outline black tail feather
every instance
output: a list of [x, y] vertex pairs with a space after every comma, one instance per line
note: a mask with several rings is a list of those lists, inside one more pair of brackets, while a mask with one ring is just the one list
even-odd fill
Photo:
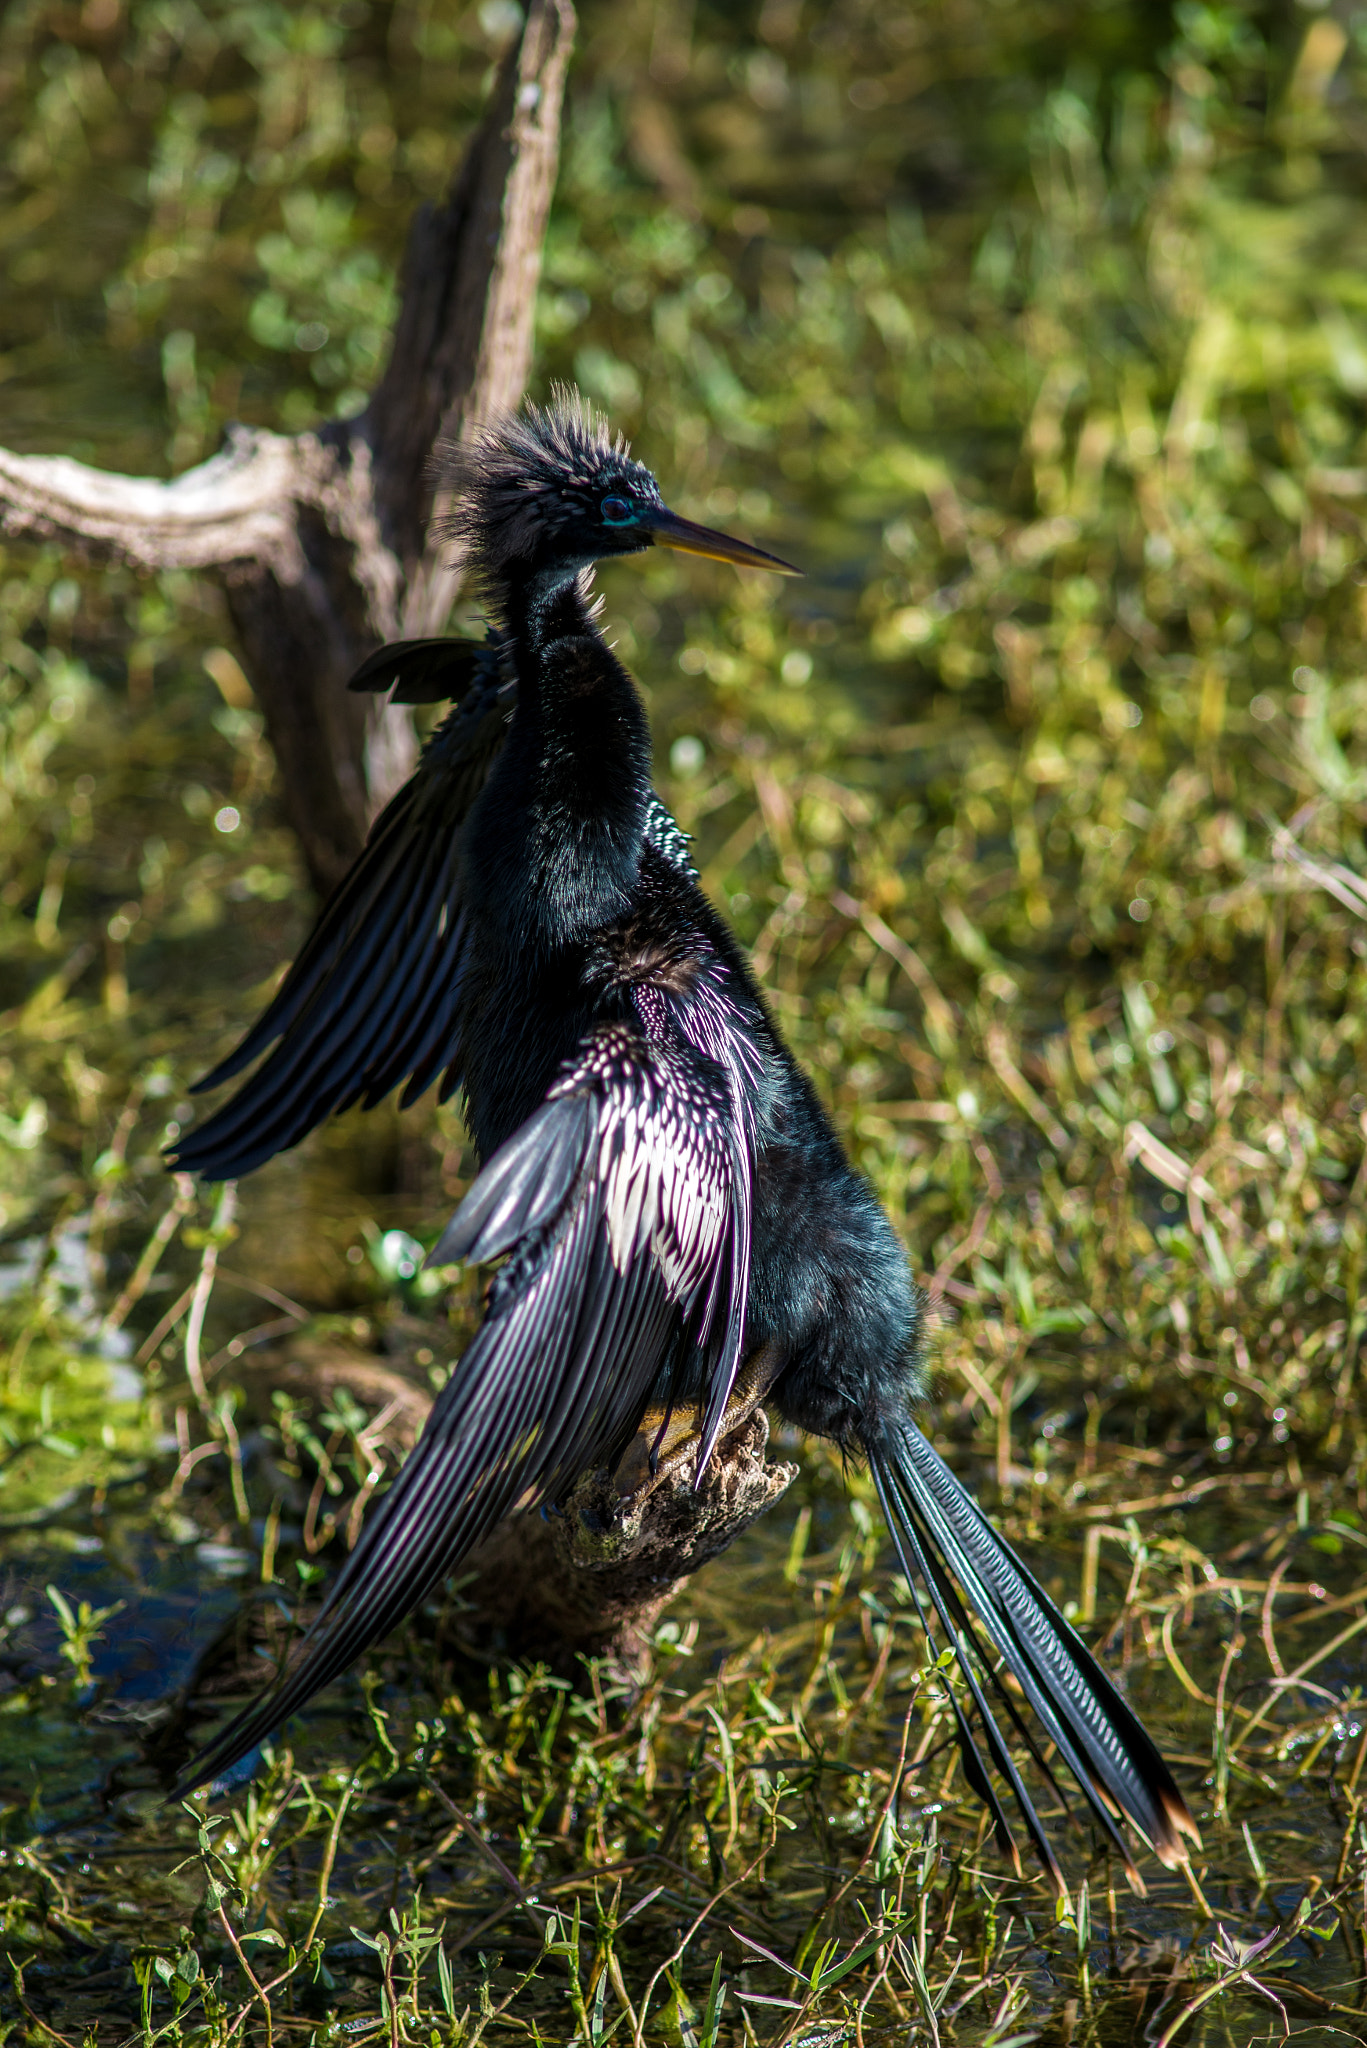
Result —
[[[1143, 1890], [1119, 1820], [1128, 1820], [1170, 1868], [1187, 1860], [1184, 1838], [1200, 1842], [1188, 1809], [1154, 1743], [1081, 1639], [982, 1513], [920, 1431], [908, 1420], [884, 1443], [868, 1447], [883, 1510], [909, 1582], [923, 1584], [955, 1649], [992, 1762], [1008, 1785], [1040, 1859], [1056, 1886], [1063, 1881], [1046, 1836], [987, 1701], [984, 1676], [1014, 1729], [1063, 1797], [1040, 1747], [1004, 1683], [998, 1665], [1015, 1681], [1061, 1763], [1077, 1783], [1097, 1823], [1124, 1859], [1131, 1882]], [[963, 1709], [954, 1702], [967, 1781], [988, 1805], [1000, 1841], [1011, 1836], [998, 1800], [983, 1792], [984, 1765], [963, 1725]]]
[[[916, 1526], [903, 1509], [896, 1493], [896, 1478], [875, 1457], [872, 1464], [880, 1501], [932, 1651], [936, 1639], [915, 1584], [918, 1577], [928, 1590], [956, 1652], [958, 1664], [972, 1698], [993, 1763], [1009, 1786], [1039, 1860], [1057, 1891], [1063, 1891], [1062, 1874], [1043, 1827], [983, 1692], [970, 1652], [975, 1649], [1004, 1706], [1038, 1758], [1038, 1753], [969, 1627], [964, 1612], [933, 1551], [927, 1549]], [[989, 1808], [998, 1844], [1020, 1875], [1022, 1868], [1020, 1854], [1008, 1820], [977, 1749], [966, 1714], [951, 1685], [948, 1691], [967, 1783]]]
[[957, 1747], [966, 1782], [987, 1809], [993, 1825], [993, 1834], [999, 1853], [1011, 1863], [1018, 1878], [1024, 1875], [1019, 1849], [1012, 1834], [1007, 1816], [975, 1744], [967, 1719], [958, 1700], [951, 1689], [948, 1696], [955, 1719]]
[[[1062, 1876], [1043, 1835], [1042, 1827], [1004, 1744], [997, 1755], [1000, 1733], [981, 1695], [976, 1666], [985, 1673], [999, 1705], [1066, 1812], [1069, 1802], [1030, 1726], [1020, 1712], [973, 1623], [972, 1617], [945, 1571], [934, 1548], [917, 1544], [920, 1570], [930, 1586], [938, 1610], [954, 1642], [960, 1665], [983, 1721], [994, 1761], [1011, 1786], [1042, 1862], [1056, 1885], [1062, 1886]], [[1063, 1761], [1077, 1781], [1099, 1825], [1122, 1858], [1130, 1881], [1142, 1891], [1143, 1887], [1127, 1843], [1112, 1818], [1117, 1811], [1093, 1781], [1087, 1765], [1069, 1745], [1062, 1746]], [[1027, 1675], [1008, 1665], [1035, 1711], [1057, 1741], [1057, 1730], [1051, 1726], [1051, 1705]], [[915, 1506], [902, 1511], [916, 1521]], [[973, 1597], [979, 1599], [985, 1590], [979, 1585]]]

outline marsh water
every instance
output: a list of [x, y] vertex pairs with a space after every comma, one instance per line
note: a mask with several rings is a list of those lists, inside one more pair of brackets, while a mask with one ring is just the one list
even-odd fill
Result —
[[[613, 415], [680, 511], [743, 531], [808, 572], [779, 591], [710, 564], [627, 563], [600, 579], [617, 643], [649, 697], [660, 781], [842, 1130], [938, 1293], [932, 1348], [939, 1440], [1118, 1669], [1176, 1766], [1206, 1835], [1192, 1883], [1145, 1860], [1146, 1900], [1059, 1820], [1069, 1898], [1009, 1874], [962, 1789], [866, 1480], [824, 1446], [778, 1442], [803, 1468], [784, 1502], [673, 1602], [644, 1692], [442, 1653], [460, 1593], [307, 1712], [262, 1790], [217, 1796], [217, 1832], [164, 1795], [217, 1697], [241, 1697], [340, 1554], [355, 1491], [398, 1454], [374, 1418], [439, 1385], [476, 1308], [415, 1273], [473, 1167], [455, 1106], [343, 1118], [236, 1190], [176, 1192], [160, 1151], [197, 1111], [189, 1089], [256, 1014], [313, 913], [218, 588], [7, 539], [0, 576], [0, 1171], [0, 1614], [0, 1924], [14, 1975], [0, 2008], [18, 2040], [313, 2038], [786, 2041], [1229, 2041], [1361, 2038], [1367, 1454], [1360, 1369], [1364, 1099], [1362, 510], [1367, 494], [1363, 175], [1367, 33], [1350, 9], [1032, 5], [674, 7], [585, 5], [539, 311], [537, 391], [568, 377]], [[0, 19], [4, 151], [0, 443], [139, 474], [172, 475], [210, 454], [233, 418], [296, 431], [359, 406], [383, 359], [406, 221], [457, 165], [516, 8], [33, 3]], [[185, 1346], [200, 1281], [205, 1402], [195, 1399]], [[253, 2008], [246, 1961], [289, 1977]], [[455, 1800], [505, 1870], [450, 1823]]]

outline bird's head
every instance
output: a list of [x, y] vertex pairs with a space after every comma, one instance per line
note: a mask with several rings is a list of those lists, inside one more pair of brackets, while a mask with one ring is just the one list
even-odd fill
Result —
[[520, 415], [504, 417], [473, 445], [449, 452], [443, 465], [443, 480], [459, 497], [446, 531], [463, 546], [478, 571], [496, 584], [518, 574], [576, 574], [598, 560], [640, 552], [654, 544], [785, 574], [800, 573], [753, 545], [679, 518], [663, 504], [655, 477], [630, 455], [627, 444], [574, 393], [561, 388], [547, 408], [528, 406]]

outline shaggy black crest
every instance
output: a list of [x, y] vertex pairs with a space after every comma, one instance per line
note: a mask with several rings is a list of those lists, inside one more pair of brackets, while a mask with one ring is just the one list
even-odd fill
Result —
[[[548, 407], [528, 406], [521, 414], [500, 416], [475, 444], [445, 444], [434, 461], [440, 484], [458, 500], [453, 512], [436, 526], [439, 537], [456, 542], [485, 581], [496, 581], [512, 562], [528, 562], [562, 553], [566, 540], [573, 546], [577, 529], [596, 527], [602, 498], [616, 495], [644, 508], [661, 506], [660, 488], [651, 472], [631, 457], [627, 441], [574, 390], [557, 385]], [[649, 543], [634, 534], [622, 547], [633, 552]]]

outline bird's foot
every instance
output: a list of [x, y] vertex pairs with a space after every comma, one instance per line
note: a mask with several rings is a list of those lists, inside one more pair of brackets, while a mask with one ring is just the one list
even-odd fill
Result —
[[[691, 1405], [648, 1409], [613, 1474], [611, 1484], [621, 1502], [624, 1515], [635, 1513], [659, 1486], [696, 1477], [696, 1465], [702, 1443], [705, 1414], [703, 1407]], [[740, 1430], [765, 1397], [783, 1362], [778, 1346], [766, 1343], [741, 1365], [715, 1439], [719, 1448]]]

